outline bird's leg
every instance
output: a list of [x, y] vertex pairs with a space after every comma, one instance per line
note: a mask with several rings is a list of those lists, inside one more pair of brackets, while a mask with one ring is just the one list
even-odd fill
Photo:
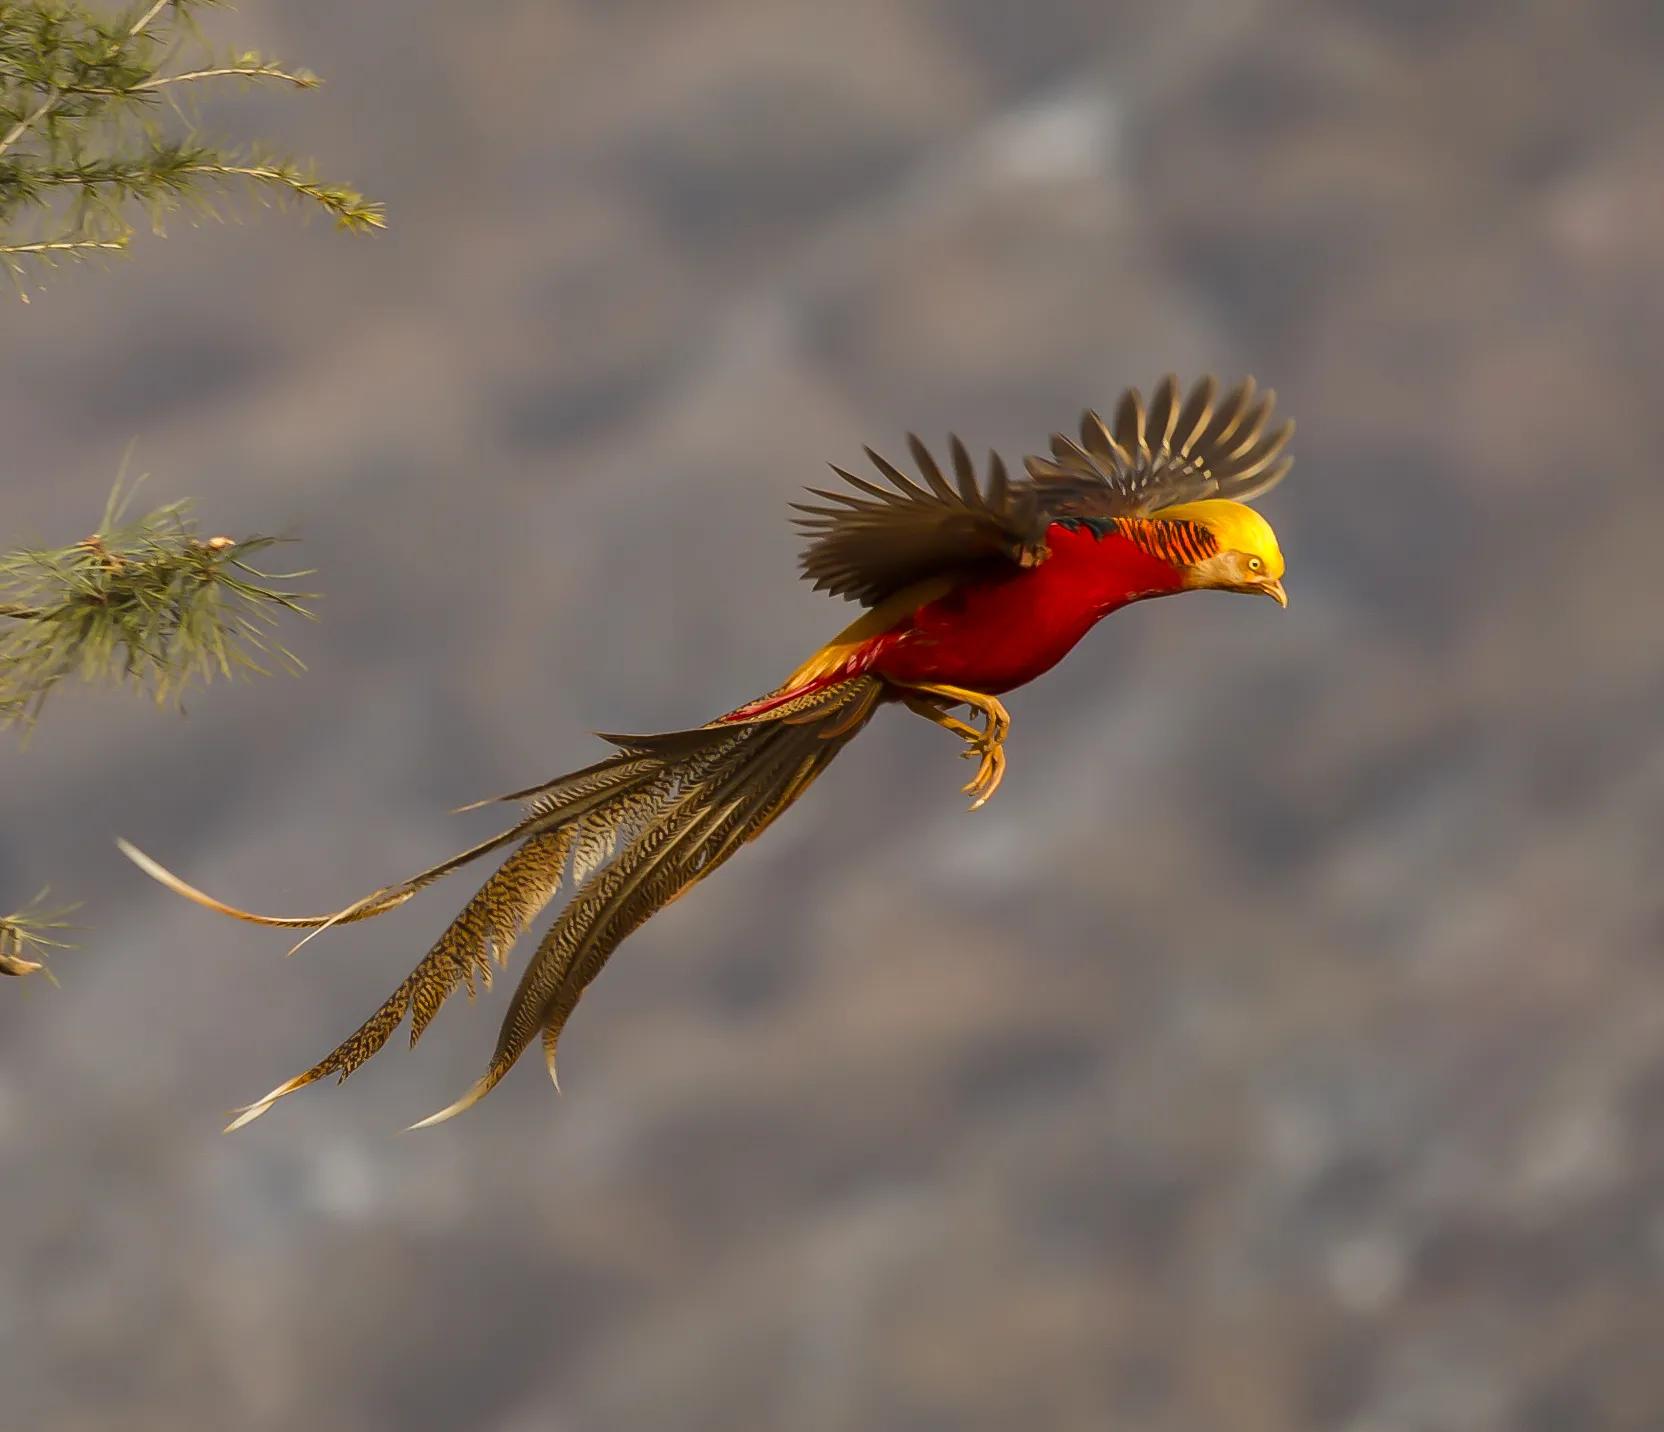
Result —
[[941, 702], [912, 694], [902, 697], [906, 706], [915, 713], [959, 736], [973, 747], [981, 742], [983, 733], [975, 727], [946, 714], [945, 706]]
[[[967, 744], [966, 757], [978, 756], [981, 762], [978, 772], [963, 790], [974, 797], [971, 809], [984, 805], [1001, 783], [1005, 768], [1003, 742], [1010, 729], [1010, 714], [996, 698], [955, 686], [940, 684], [907, 685], [903, 699], [908, 708], [960, 736]], [[983, 716], [985, 725], [981, 731], [946, 714], [944, 707], [962, 703]]]

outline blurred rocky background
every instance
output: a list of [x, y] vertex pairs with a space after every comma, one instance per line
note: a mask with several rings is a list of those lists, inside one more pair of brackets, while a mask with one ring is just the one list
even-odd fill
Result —
[[[0, 988], [0, 1428], [21, 1429], [1115, 1429], [1119, 1432], [1548, 1432], [1664, 1426], [1664, 646], [1656, 552], [1664, 526], [1664, 19], [1653, 0], [1505, 4], [843, 0], [836, 4], [250, 0], [213, 31], [323, 71], [320, 95], [231, 97], [217, 110], [389, 202], [390, 232], [354, 241], [291, 215], [175, 232], [0, 310], [4, 539], [69, 542], [91, 525], [130, 440], [151, 501], [196, 495], [207, 530], [292, 532], [325, 597], [317, 627], [290, 631], [310, 674], [199, 693], [184, 720], [111, 692], [66, 690], [29, 748], [0, 750], [0, 894], [85, 896], [83, 948], [56, 961], [62, 985]], [[559, 1098], [532, 1061], [467, 1118], [420, 1136], [396, 1131], [456, 1095], [484, 1067], [504, 993], [447, 1011], [427, 1037], [225, 1139], [222, 1113], [310, 1063], [392, 988], [471, 888], [467, 877], [285, 962], [283, 936], [220, 922], [149, 885], [111, 846], [124, 833], [219, 894], [262, 908], [331, 908], [492, 828], [448, 807], [595, 759], [592, 730], [691, 724], [765, 688], [850, 614], [797, 583], [785, 505], [823, 466], [953, 428], [1012, 457], [1164, 370], [1256, 374], [1299, 422], [1294, 476], [1264, 505], [1285, 539], [1292, 607], [1201, 597], [1119, 615], [1014, 707], [1010, 777], [986, 811], [965, 815], [956, 743], [902, 714], [882, 718], [771, 836], [631, 940], [589, 996], [564, 1045]]]

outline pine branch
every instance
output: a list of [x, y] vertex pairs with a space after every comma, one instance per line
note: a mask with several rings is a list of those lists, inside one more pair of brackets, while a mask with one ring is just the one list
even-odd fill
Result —
[[[241, 61], [218, 66], [160, 76], [132, 86], [128, 93], [138, 93], [161, 89], [169, 86], [212, 78], [236, 76], [247, 79], [266, 78], [283, 80], [300, 89], [316, 88], [323, 82], [310, 71], [288, 71], [275, 63], [262, 60], [251, 54]], [[109, 90], [99, 92], [115, 94], [122, 91]]]
[[307, 171], [290, 164], [275, 161], [262, 164], [234, 164], [214, 162], [198, 162], [187, 167], [183, 172], [192, 175], [237, 176], [314, 202], [334, 217], [338, 227], [355, 232], [366, 232], [386, 226], [379, 205], [367, 202], [361, 193], [346, 187], [322, 184]]
[[[192, 12], [217, 0], [143, 0], [118, 14], [83, 0], [0, 0], [0, 264], [27, 302], [24, 280], [60, 263], [128, 248], [134, 209], [142, 209], [158, 233], [164, 216], [187, 205], [212, 216], [216, 194], [239, 186], [324, 210], [343, 228], [361, 233], [385, 226], [382, 208], [351, 188], [322, 181], [309, 167], [247, 147], [235, 148], [206, 137], [187, 103], [226, 82], [314, 89], [319, 77], [252, 52], [212, 54], [193, 23]], [[302, 664], [272, 634], [286, 612], [308, 617], [302, 594], [286, 586], [306, 573], [270, 574], [254, 563], [274, 538], [199, 537], [186, 502], [175, 503], [130, 521], [124, 511], [131, 493], [118, 484], [96, 534], [65, 548], [0, 551], [0, 725], [32, 726], [51, 690], [67, 678], [125, 681], [150, 692], [159, 703], [178, 702], [191, 685], [263, 670], [262, 661], [299, 670]], [[0, 921], [0, 974], [40, 973], [67, 911], [43, 909], [38, 900]]]
[[54, 107], [61, 97], [61, 91], [51, 89], [33, 112], [21, 117], [5, 135], [0, 138], [0, 155], [4, 154], [23, 134]]
[[0, 255], [13, 254], [25, 254], [43, 257], [49, 263], [54, 262], [54, 256], [61, 254], [78, 257], [91, 250], [125, 250], [128, 246], [127, 236], [118, 239], [106, 240], [69, 238], [24, 244], [0, 244]]
[[[53, 86], [47, 92], [33, 112], [20, 119], [0, 141], [0, 155], [4, 154], [26, 131], [56, 108], [65, 91]], [[39, 19], [47, 25], [60, 24], [68, 17], [68, 7], [44, 4], [33, 7], [16, 7], [24, 12], [20, 20], [11, 15], [12, 6], [0, 10], [0, 27], [9, 22], [19, 26], [31, 18]], [[126, 35], [129, 40], [138, 39], [146, 30], [171, 0], [157, 0], [129, 28]], [[186, 7], [182, 4], [177, 7], [181, 12]], [[32, 8], [34, 12], [33, 18], [28, 13]]]
[[196, 32], [189, 13], [208, 0], [160, 0], [123, 18], [101, 12], [83, 0], [0, 0], [0, 260], [25, 300], [24, 279], [55, 263], [126, 248], [133, 232], [132, 208], [141, 208], [159, 233], [163, 216], [187, 204], [213, 215], [212, 193], [228, 184], [243, 183], [324, 210], [344, 229], [362, 233], [385, 226], [383, 208], [350, 187], [324, 182], [308, 167], [283, 158], [244, 151], [206, 138], [179, 100], [225, 81], [315, 89], [318, 76], [250, 51], [212, 54]]
[[40, 972], [55, 985], [56, 981], [44, 962], [50, 951], [73, 948], [70, 944], [47, 933], [71, 929], [64, 917], [73, 912], [75, 905], [47, 908], [43, 903], [49, 891], [43, 890], [21, 910], [0, 917], [0, 975], [21, 976]]
[[278, 587], [308, 573], [266, 573], [249, 560], [275, 543], [275, 538], [199, 537], [187, 502], [172, 503], [131, 522], [123, 514], [129, 497], [118, 486], [97, 533], [64, 549], [27, 549], [0, 555], [0, 725], [32, 725], [49, 693], [63, 680], [78, 675], [85, 681], [124, 681], [149, 690], [158, 704], [179, 700], [193, 684], [265, 671], [262, 658], [299, 672], [303, 663], [271, 635], [283, 613], [311, 616], [303, 604], [311, 595]]

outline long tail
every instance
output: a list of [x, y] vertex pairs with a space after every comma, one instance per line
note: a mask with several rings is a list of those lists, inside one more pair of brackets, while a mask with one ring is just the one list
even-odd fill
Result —
[[569, 868], [578, 889], [539, 944], [513, 995], [487, 1072], [462, 1099], [413, 1128], [440, 1122], [468, 1108], [492, 1089], [540, 1032], [552, 1079], [558, 1038], [579, 998], [623, 939], [756, 836], [801, 795], [869, 719], [883, 690], [878, 679], [862, 676], [804, 693], [774, 707], [763, 718], [727, 719], [691, 730], [640, 736], [607, 736], [621, 753], [583, 770], [499, 799], [529, 802], [527, 816], [503, 833], [396, 885], [385, 886], [333, 915], [269, 917], [231, 907], [194, 888], [124, 841], [120, 847], [144, 870], [170, 889], [214, 911], [257, 924], [318, 930], [383, 914], [462, 865], [517, 841], [521, 842], [445, 930], [423, 960], [364, 1023], [314, 1066], [237, 1112], [227, 1131], [252, 1121], [282, 1097], [332, 1074], [343, 1080], [381, 1049], [408, 1013], [413, 1045], [446, 999], [463, 983], [472, 999], [476, 981], [489, 988], [493, 961], [504, 966], [514, 943], [557, 893]]

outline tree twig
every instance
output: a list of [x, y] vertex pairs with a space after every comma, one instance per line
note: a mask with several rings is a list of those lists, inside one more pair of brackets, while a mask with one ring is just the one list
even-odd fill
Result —
[[0, 975], [22, 976], [40, 972], [55, 985], [56, 981], [45, 965], [45, 958], [50, 951], [73, 948], [70, 944], [48, 933], [71, 929], [65, 917], [79, 907], [72, 904], [48, 910], [43, 903], [49, 891], [43, 890], [22, 909], [0, 917]]

